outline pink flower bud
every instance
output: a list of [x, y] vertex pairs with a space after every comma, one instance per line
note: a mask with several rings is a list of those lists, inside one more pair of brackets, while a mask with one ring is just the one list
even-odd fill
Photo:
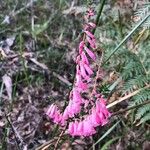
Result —
[[96, 24], [91, 22], [89, 22], [88, 25], [89, 25], [93, 28], [97, 27], [96, 26]]
[[83, 50], [84, 45], [84, 41], [81, 41], [79, 45], [79, 54], [81, 54]]
[[91, 39], [90, 37], [86, 36], [87, 41], [90, 43], [91, 48], [95, 49], [96, 47], [95, 39]]
[[85, 46], [84, 47], [84, 48], [88, 55], [95, 61], [96, 57], [95, 55], [90, 49]]
[[88, 36], [92, 39], [96, 38], [95, 37], [92, 33], [88, 31], [84, 31], [87, 35]]
[[83, 62], [87, 64], [89, 64], [89, 62], [86, 55], [85, 56], [85, 52], [82, 52], [81, 56], [82, 62]]

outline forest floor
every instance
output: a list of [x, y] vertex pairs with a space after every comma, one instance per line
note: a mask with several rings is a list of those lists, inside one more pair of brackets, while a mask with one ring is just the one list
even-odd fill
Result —
[[[54, 1], [44, 0], [17, 0], [13, 1], [9, 0], [6, 1], [0, 0], [0, 87], [0, 150], [45, 150], [47, 145], [52, 146], [46, 149], [54, 149], [55, 142], [59, 137], [61, 133], [61, 129], [48, 118], [45, 113], [49, 105], [55, 102], [62, 109], [68, 99], [74, 79], [75, 69], [74, 61], [77, 54], [77, 49], [82, 29], [83, 19], [83, 15], [86, 9], [86, 1], [81, 2], [77, 0], [58, 0]], [[134, 121], [133, 114], [128, 118], [129, 114], [126, 111], [125, 113], [114, 116], [106, 126], [102, 128], [98, 135], [88, 138], [73, 138], [68, 135], [64, 135], [60, 141], [59, 149], [64, 150], [74, 149], [77, 150], [85, 150], [92, 146], [99, 139], [105, 135], [98, 147], [103, 147], [103, 150], [124, 150], [132, 149], [134, 150], [150, 148], [150, 133], [149, 131], [150, 127], [149, 123], [138, 126]], [[134, 10], [137, 4], [141, 5], [142, 1], [136, 1], [114, 0], [106, 3], [102, 19], [97, 28], [96, 35], [98, 43], [100, 46], [98, 53], [114, 47], [114, 41], [118, 42], [124, 37], [126, 32], [130, 30]], [[108, 67], [104, 65], [104, 77], [101, 88], [102, 92], [110, 97], [108, 103], [111, 103], [121, 96], [120, 91], [116, 91], [109, 95], [109, 90], [107, 85], [114, 85], [115, 81], [119, 79], [120, 75], [116, 70], [115, 65], [110, 63]], [[128, 101], [125, 101], [110, 110], [115, 112], [125, 109], [129, 106]], [[134, 46], [132, 39], [127, 42], [126, 47], [130, 49]], [[111, 128], [116, 123], [119, 119], [121, 123], [115, 128]], [[121, 88], [125, 81], [122, 80], [117, 87]], [[96, 11], [98, 8], [99, 1], [95, 1]], [[110, 127], [112, 133], [107, 132]], [[148, 39], [150, 33], [144, 38]], [[107, 51], [106, 57], [111, 53]], [[135, 52], [138, 48], [134, 47]]]

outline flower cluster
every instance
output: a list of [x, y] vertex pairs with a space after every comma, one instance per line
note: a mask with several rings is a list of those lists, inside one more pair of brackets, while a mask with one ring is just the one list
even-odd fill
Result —
[[[46, 114], [50, 117], [53, 121], [54, 122], [63, 126], [67, 124], [68, 121], [69, 123], [68, 128], [68, 133], [73, 136], [89, 136], [96, 133], [96, 132], [95, 128], [98, 126], [102, 126], [107, 123], [107, 120], [110, 115], [110, 114], [107, 109], [105, 104], [105, 100], [102, 96], [102, 95], [97, 93], [96, 89], [93, 89], [92, 92], [91, 96], [87, 99], [88, 98], [83, 97], [83, 95], [88, 94], [90, 88], [89, 85], [92, 81], [92, 77], [94, 73], [93, 69], [90, 64], [91, 60], [95, 61], [96, 57], [92, 50], [96, 48], [96, 42], [95, 37], [92, 33], [91, 30], [97, 26], [93, 23], [89, 21], [90, 19], [94, 14], [93, 10], [90, 8], [85, 16], [85, 19], [86, 23], [84, 27], [83, 34], [83, 38], [80, 43], [79, 46], [79, 53], [76, 59], [76, 71], [75, 82], [72, 90], [70, 93], [70, 99], [68, 105], [62, 114], [60, 111], [57, 107], [56, 105], [52, 104], [49, 108]], [[80, 112], [84, 112], [82, 118], [81, 118], [77, 120], [77, 119], [76, 115], [80, 113], [81, 114]], [[74, 122], [69, 122], [69, 118], [71, 118], [75, 120]]]

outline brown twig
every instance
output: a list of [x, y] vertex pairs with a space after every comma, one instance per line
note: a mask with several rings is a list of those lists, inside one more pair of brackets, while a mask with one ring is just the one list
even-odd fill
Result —
[[65, 132], [67, 128], [68, 125], [68, 123], [60, 134], [57, 141], [56, 142], [54, 150], [56, 150], [58, 146], [59, 142], [61, 138]]
[[58, 146], [59, 142], [61, 138], [65, 132], [68, 125], [67, 124], [60, 134], [58, 138], [57, 136], [57, 138], [46, 142], [35, 150], [45, 150], [49, 148], [52, 143], [56, 142], [54, 146], [54, 150], [56, 150]]
[[51, 140], [50, 140], [41, 145], [40, 147], [36, 148], [36, 150], [44, 150], [49, 147], [52, 143], [56, 141], [58, 139], [53, 139]]
[[144, 102], [135, 106], [132, 106], [128, 108], [121, 110], [118, 111], [113, 113], [111, 116], [111, 117], [114, 116], [118, 115], [133, 109], [138, 108], [142, 106], [150, 103], [150, 99], [149, 101]]
[[64, 129], [60, 134], [58, 140], [56, 142], [54, 150], [57, 150], [58, 145], [61, 138], [65, 131]]
[[20, 144], [21, 141], [22, 143], [22, 140], [20, 140], [20, 143], [18, 139], [18, 138], [17, 134], [18, 135], [16, 132], [16, 131], [9, 118], [6, 114], [6, 112], [4, 112], [5, 117], [12, 130], [12, 131], [14, 134], [15, 139], [17, 148], [19, 150], [21, 150], [21, 148], [19, 144]]
[[141, 90], [146, 89], [150, 87], [150, 85], [148, 85], [143, 88], [137, 90], [121, 98], [120, 99], [113, 102], [107, 105], [107, 109], [108, 108], [112, 107], [121, 102], [129, 98], [130, 98], [135, 95], [138, 94]]

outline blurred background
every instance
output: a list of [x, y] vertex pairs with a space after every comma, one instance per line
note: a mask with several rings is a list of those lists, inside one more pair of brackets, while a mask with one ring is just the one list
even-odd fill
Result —
[[[39, 147], [49, 141], [51, 141], [51, 147], [46, 149], [54, 149], [54, 144], [52, 140], [56, 138], [60, 135], [61, 129], [47, 118], [45, 114], [46, 108], [54, 102], [61, 108], [67, 103], [69, 94], [74, 80], [75, 70], [75, 60], [84, 22], [83, 17], [88, 6], [87, 0], [16, 0], [0, 0], [0, 150], [15, 150], [19, 149], [28, 150], [45, 150]], [[97, 55], [103, 62], [107, 61], [102, 67], [102, 78], [99, 82], [98, 90], [108, 99], [107, 103], [109, 104], [121, 99], [126, 99], [110, 108], [110, 112], [119, 112], [111, 118], [109, 123], [105, 126], [98, 129], [98, 134], [89, 138], [78, 137], [72, 138], [65, 134], [60, 141], [58, 149], [65, 150], [85, 150], [91, 148], [98, 150], [150, 150], [150, 105], [148, 101], [150, 100], [150, 41], [150, 33], [149, 31], [150, 19], [145, 20], [139, 27], [138, 23], [143, 20], [146, 15], [150, 14], [150, 5], [148, 0], [107, 0], [104, 5], [102, 13], [99, 19], [95, 33], [98, 47], [95, 51]], [[97, 15], [104, 0], [94, 0], [92, 5]], [[133, 109], [130, 109], [121, 113], [120, 111], [139, 105]], [[121, 44], [119, 48], [113, 54], [115, 47]], [[127, 36], [126, 41], [121, 41]], [[97, 19], [95, 14], [93, 20]], [[132, 30], [135, 26], [137, 30]]]

